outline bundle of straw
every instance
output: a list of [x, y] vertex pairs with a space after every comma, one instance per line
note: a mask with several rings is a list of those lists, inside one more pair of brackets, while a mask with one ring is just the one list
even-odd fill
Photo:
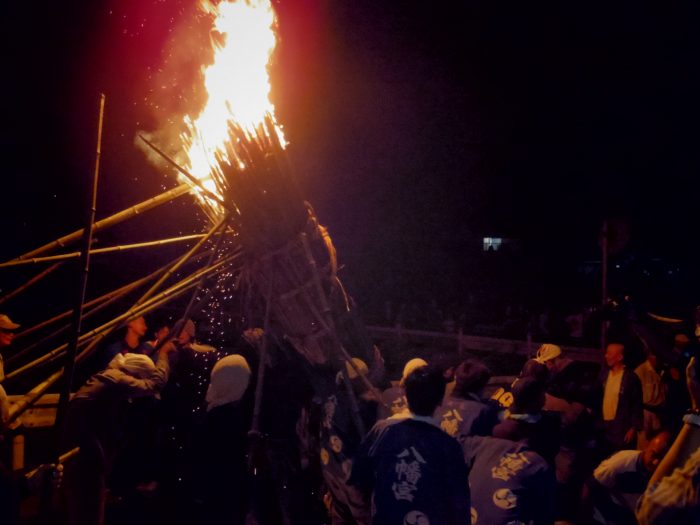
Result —
[[300, 354], [313, 363], [322, 364], [337, 356], [341, 346], [334, 324], [349, 308], [337, 276], [336, 253], [327, 230], [319, 224], [311, 207], [303, 198], [288, 163], [273, 120], [269, 115], [253, 134], [233, 124], [229, 125], [229, 141], [226, 147], [226, 155], [218, 155], [211, 176], [231, 215], [232, 226], [239, 235], [240, 244], [246, 254], [243, 276], [259, 296], [269, 300], [272, 320]]

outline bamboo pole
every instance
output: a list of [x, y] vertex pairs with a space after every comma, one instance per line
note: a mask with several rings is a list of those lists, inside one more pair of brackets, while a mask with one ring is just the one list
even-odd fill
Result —
[[[111, 326], [100, 332], [94, 334], [95, 338], [92, 341], [78, 356], [77, 361], [81, 362], [86, 358], [98, 344], [114, 331], [115, 327], [143, 315], [152, 310], [165, 304], [171, 300], [182, 295], [196, 286], [196, 282], [200, 277], [199, 273], [189, 278], [175, 286], [163, 292], [128, 311], [113, 322]], [[202, 271], [216, 275], [221, 270], [221, 266], [231, 261], [233, 259], [228, 259]]]
[[[125, 296], [145, 282], [154, 278], [168, 267], [172, 262], [155, 272], [126, 286], [121, 288], [119, 293], [113, 295], [99, 304], [83, 315], [83, 319], [86, 319], [101, 311]], [[67, 324], [49, 334], [10, 357], [7, 361], [7, 365], [22, 357], [35, 348], [59, 335], [72, 326]], [[69, 311], [65, 313], [69, 316], [72, 311]]]
[[[260, 346], [260, 354], [254, 402], [254, 408], [251, 429], [248, 434], [250, 439], [257, 439], [260, 435], [260, 417], [262, 401], [263, 388], [265, 373], [267, 350], [267, 346], [269, 338], [269, 332], [271, 312], [272, 296], [274, 288], [274, 276], [270, 281], [266, 301], [265, 315], [263, 325], [263, 331], [262, 340]], [[249, 457], [252, 459], [252, 453]]]
[[173, 274], [189, 259], [198, 251], [200, 247], [212, 237], [216, 233], [224, 227], [228, 221], [229, 214], [226, 214], [220, 221], [220, 222], [213, 226], [203, 238], [177, 261], [135, 304], [134, 306], [138, 306], [147, 299]]
[[15, 297], [24, 291], [38, 282], [61, 266], [61, 263], [57, 263], [45, 269], [41, 272], [32, 278], [24, 284], [11, 292], [0, 298], [0, 305], [1, 305]]
[[[184, 328], [184, 324], [191, 314], [196, 297], [201, 290], [201, 289], [205, 280], [203, 276], [199, 282], [190, 299], [182, 317], [183, 321], [180, 328], [180, 333]], [[213, 262], [220, 248], [224, 238], [224, 235], [220, 235], [207, 263], [206, 266], [210, 266]], [[226, 226], [226, 222], [221, 226], [225, 230]], [[179, 333], [174, 336], [179, 337]]]
[[[224, 264], [232, 261], [237, 256], [233, 255], [226, 258], [212, 266], [198, 271], [177, 283], [157, 296], [141, 303], [133, 305], [128, 311], [96, 328], [82, 335], [79, 340], [79, 344], [95, 337], [102, 336], [98, 342], [111, 333], [111, 329], [120, 323], [125, 322], [144, 314], [152, 309], [151, 306], [161, 299], [177, 292], [179, 294], [182, 287], [191, 284], [187, 289], [196, 286], [192, 282], [199, 279], [203, 274], [207, 274], [219, 268]], [[0, 382], [4, 382], [12, 379], [22, 374], [32, 368], [61, 355], [68, 345], [67, 343], [62, 345], [29, 363], [9, 373]], [[78, 360], [82, 359], [79, 355]]]
[[323, 308], [323, 317], [319, 314], [312, 301], [308, 302], [321, 326], [331, 335], [337, 348], [348, 366], [354, 371], [379, 403], [388, 408], [381, 395], [368, 379], [365, 374], [356, 367], [349, 354], [338, 337], [330, 306], [328, 302], [320, 280], [318, 267], [309, 245], [306, 233], [302, 232], [300, 237], [308, 263], [312, 270], [312, 279], [320, 301]]
[[[361, 371], [356, 368], [352, 360], [343, 347], [338, 337], [331, 309], [322, 286], [317, 265], [312, 253], [305, 233], [303, 231], [300, 236], [309, 267], [311, 268], [313, 282], [320, 300], [325, 323], [336, 347], [338, 349], [348, 365], [353, 368], [360, 378], [362, 378], [369, 386], [371, 392], [374, 392], [374, 388]], [[343, 381], [350, 401], [353, 419], [359, 433], [363, 437], [366, 433], [366, 429], [361, 417], [358, 402], [346, 370], [342, 370]]]
[[[608, 270], [609, 248], [609, 224], [607, 219], [605, 219], [602, 226], [602, 237], [601, 276], [601, 303], [603, 310], [606, 306], [608, 291]], [[605, 370], [605, 355], [607, 343], [607, 332], [608, 323], [604, 318], [601, 322], [600, 343], [601, 348], [600, 361]]]
[[[61, 376], [63, 372], [59, 370], [52, 375], [33, 389], [18, 403], [11, 406], [10, 414], [7, 422], [5, 428], [7, 428], [28, 409], [35, 404], [38, 400]], [[142, 305], [142, 309], [132, 314], [132, 316], [142, 315], [171, 301], [183, 294], [197, 285], [191, 282], [188, 286], [170, 295], [162, 297], [159, 301]], [[87, 357], [86, 353], [89, 349], [84, 349], [77, 357], [78, 362]], [[218, 267], [218, 271], [212, 275], [215, 275], [224, 269]], [[164, 292], [157, 297], [161, 297], [166, 292]], [[234, 259], [231, 257], [227, 262]]]
[[[58, 404], [54, 426], [54, 435], [52, 458], [58, 464], [60, 454], [61, 444], [65, 440], [66, 418], [75, 369], [76, 359], [80, 334], [82, 329], [83, 313], [90, 267], [90, 254], [92, 243], [95, 220], [101, 156], [102, 137], [104, 118], [105, 94], [101, 93], [100, 100], [95, 162], [92, 184], [92, 189], [85, 226], [83, 230], [83, 245], [80, 254], [80, 275], [75, 297], [75, 306], [73, 310], [72, 331], [63, 367], [62, 382], [60, 386]], [[44, 484], [40, 499], [40, 522], [48, 524], [53, 490], [51, 483], [47, 480]]]
[[59, 370], [28, 392], [18, 403], [11, 405], [9, 416], [6, 422], [3, 430], [9, 428], [26, 410], [30, 409], [62, 375], [63, 371]]
[[[163, 193], [101, 220], [95, 223], [94, 228], [94, 234], [114, 225], [134, 217], [177, 198], [188, 193], [192, 190], [191, 185], [184, 183], [176, 187]], [[19, 256], [15, 260], [20, 260], [32, 258], [51, 251], [55, 249], [64, 247], [73, 243], [80, 239], [83, 234], [83, 229], [71, 233], [24, 254]]]
[[[89, 308], [104, 301], [114, 302], [115, 298], [120, 297], [167, 270], [170, 265], [174, 264], [177, 259], [175, 259], [148, 275], [142, 278], [127, 284], [121, 287], [89, 301], [85, 306]], [[15, 336], [14, 341], [23, 338], [40, 329], [62, 320], [70, 316], [72, 310], [68, 310], [62, 313], [20, 332]], [[26, 349], [24, 349], [18, 353], [11, 356], [5, 363], [10, 363], [22, 354], [24, 354]], [[188, 262], [194, 262], [209, 254], [209, 252], [205, 252], [193, 258]], [[85, 315], [92, 315], [92, 311]], [[65, 330], [69, 325], [64, 325]], [[102, 305], [98, 308], [102, 309]]]
[[95, 222], [101, 155], [102, 137], [104, 117], [105, 95], [103, 92], [100, 97], [100, 103], [95, 162], [91, 198], [83, 235], [83, 245], [80, 254], [80, 261], [81, 273], [75, 299], [75, 306], [73, 310], [72, 333], [66, 356], [66, 362], [64, 366], [63, 384], [59, 394], [59, 400], [55, 425], [57, 430], [56, 450], [55, 454], [58, 458], [59, 445], [63, 437], [64, 423], [75, 370], [75, 359], [77, 354], [78, 344], [82, 328], [83, 313], [90, 266], [90, 254]]
[[138, 137], [153, 150], [184, 176], [201, 191], [204, 195], [218, 203], [224, 209], [229, 210], [230, 208], [221, 198], [207, 189], [200, 180], [195, 177], [177, 163], [169, 156], [142, 135]]
[[[109, 253], [129, 251], [129, 250], [153, 247], [157, 247], [170, 244], [200, 239], [207, 234], [194, 234], [190, 235], [145, 242], [123, 245], [100, 248], [90, 250], [90, 255], [100, 255]], [[0, 268], [48, 262], [56, 261], [60, 261], [77, 258], [81, 257], [81, 251], [51, 256], [34, 258], [28, 259], [8, 261], [4, 263], [0, 263]], [[4, 300], [0, 299], [0, 305]]]
[[[6, 428], [18, 418], [24, 412], [36, 403], [41, 396], [53, 385], [59, 380], [63, 373], [62, 369], [53, 374], [47, 379], [38, 385], [33, 389], [18, 403], [11, 407], [10, 415], [6, 424]], [[135, 314], [144, 314], [153, 309], [157, 308], [178, 297], [196, 285], [192, 284], [190, 286], [179, 291], [152, 304], [144, 305], [143, 309]], [[77, 360], [80, 361], [84, 351], [77, 355]], [[68, 345], [63, 345], [64, 348]]]
[[[148, 276], [123, 286], [118, 289], [103, 295], [90, 301], [85, 304], [86, 308], [96, 307], [85, 313], [83, 317], [86, 318], [98, 312], [130, 292], [145, 282], [155, 277], [160, 272], [154, 272]], [[71, 325], [67, 324], [29, 346], [24, 348], [19, 352], [12, 355], [7, 361], [8, 364], [20, 358], [31, 350], [63, 332]], [[15, 340], [52, 324], [57, 321], [64, 319], [72, 313], [71, 309], [50, 319], [33, 326], [27, 330], [18, 334], [15, 338]]]

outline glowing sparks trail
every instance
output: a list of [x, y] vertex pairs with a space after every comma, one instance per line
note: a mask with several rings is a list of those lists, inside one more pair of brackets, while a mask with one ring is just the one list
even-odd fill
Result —
[[[276, 18], [269, 0], [235, 0], [222, 2], [214, 5], [205, 0], [201, 8], [215, 17], [212, 39], [214, 50], [214, 62], [203, 69], [208, 100], [202, 112], [196, 117], [186, 117], [185, 121], [189, 129], [189, 136], [185, 140], [190, 173], [200, 180], [209, 191], [218, 193], [216, 185], [210, 176], [217, 154], [227, 157], [224, 145], [229, 139], [228, 126], [231, 121], [251, 132], [262, 123], [266, 114], [274, 115], [274, 107], [269, 99], [270, 85], [267, 66], [276, 44], [274, 29]], [[206, 205], [218, 211], [218, 205], [210, 201]], [[283, 144], [284, 140], [281, 130], [277, 126], [277, 132]], [[207, 200], [200, 192], [199, 196], [203, 201]]]

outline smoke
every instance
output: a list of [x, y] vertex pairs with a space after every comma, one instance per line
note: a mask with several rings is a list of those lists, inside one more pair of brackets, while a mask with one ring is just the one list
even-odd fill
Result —
[[173, 168], [139, 138], [141, 134], [185, 168], [189, 164], [185, 153], [185, 145], [188, 139], [188, 130], [185, 120], [187, 116], [194, 117], [199, 114], [206, 102], [207, 96], [204, 84], [203, 69], [213, 61], [214, 55], [211, 33], [214, 17], [209, 3], [197, 3], [181, 8], [172, 21], [169, 37], [163, 49], [161, 66], [149, 76], [148, 92], [144, 99], [151, 114], [151, 122], [155, 122], [154, 129], [140, 129], [134, 138], [135, 145], [157, 169], [170, 172]]

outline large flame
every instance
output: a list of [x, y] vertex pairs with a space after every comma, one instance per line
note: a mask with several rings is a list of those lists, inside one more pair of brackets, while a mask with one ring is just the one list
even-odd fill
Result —
[[[208, 99], [204, 108], [198, 116], [184, 118], [190, 133], [186, 140], [186, 154], [189, 161], [188, 170], [212, 193], [217, 194], [217, 188], [210, 176], [217, 154], [226, 157], [225, 143], [229, 140], [228, 126], [231, 121], [252, 133], [263, 121], [266, 114], [274, 115], [274, 105], [269, 101], [270, 85], [267, 67], [276, 44], [275, 26], [276, 18], [269, 0], [225, 0], [215, 5], [205, 0], [201, 5], [202, 9], [215, 17], [212, 33], [212, 43], [214, 47], [214, 60], [211, 65], [203, 67], [204, 78]], [[198, 190], [198, 196], [209, 209], [220, 212], [220, 207]], [[282, 132], [277, 125], [277, 131], [280, 141], [284, 143]]]

